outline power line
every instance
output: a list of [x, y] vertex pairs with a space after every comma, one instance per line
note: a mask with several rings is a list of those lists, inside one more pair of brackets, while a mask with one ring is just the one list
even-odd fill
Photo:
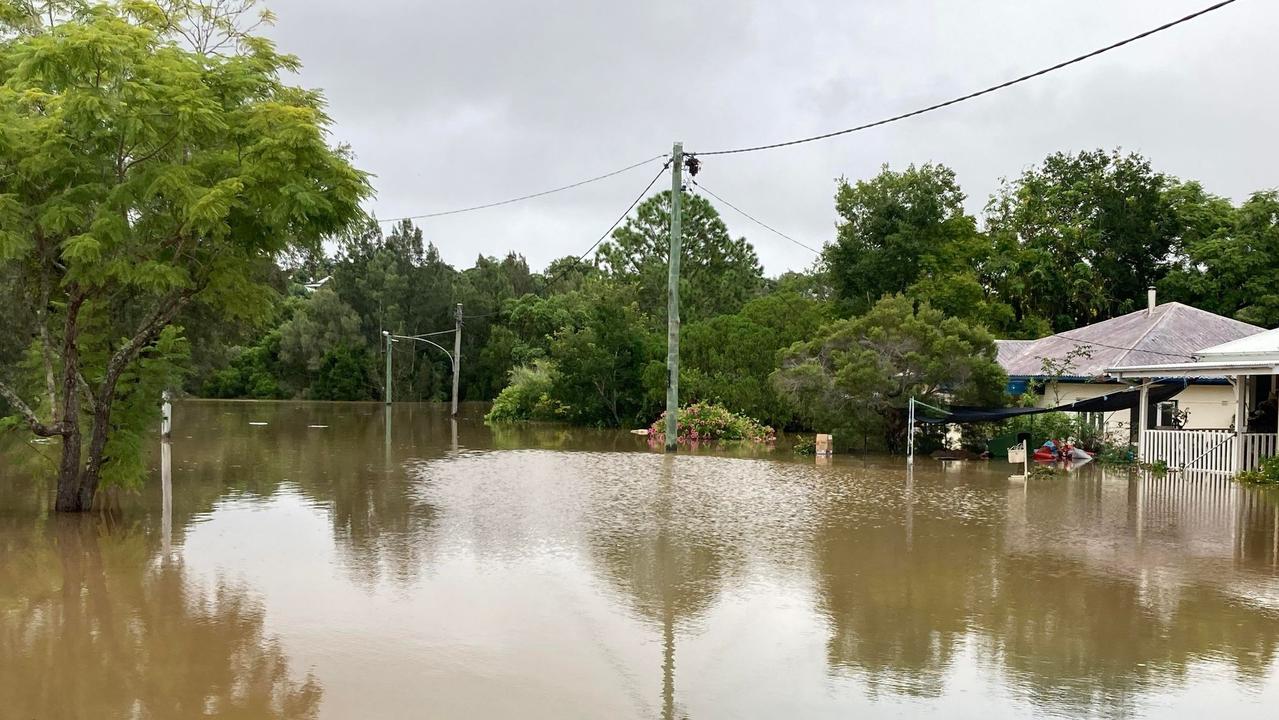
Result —
[[416, 215], [391, 218], [377, 221], [381, 223], [393, 223], [408, 220], [416, 220], [433, 218], [457, 214], [491, 208], [545, 196], [579, 187], [619, 175], [665, 157], [663, 153], [611, 172], [555, 188], [513, 198], [473, 206]]
[[1054, 334], [1047, 337], [1059, 337], [1082, 345], [1095, 346], [1124, 351], [1139, 352], [1157, 355], [1187, 359], [1193, 359], [1194, 355], [1164, 352], [1141, 348], [1117, 346], [1103, 343], [1069, 336], [1063, 332]]
[[[647, 195], [657, 181], [665, 172], [669, 166], [668, 161], [649, 182], [642, 192], [629, 204], [625, 210], [604, 232], [601, 236], [584, 251], [575, 257], [573, 263], [546, 282], [543, 287], [543, 291], [550, 288], [566, 275], [568, 271], [574, 269], [610, 235], [613, 231]], [[468, 319], [489, 317], [500, 314], [500, 310], [487, 313], [472, 315], [463, 315], [464, 319]]]
[[817, 141], [881, 126], [927, 113], [995, 92], [1087, 60], [1187, 22], [1234, 3], [1236, 0], [1222, 0], [1212, 5], [1170, 22], [1087, 53], [981, 90], [909, 112], [854, 127], [803, 138], [763, 145], [689, 154], [703, 156], [745, 153], [773, 149]]
[[691, 181], [695, 186], [704, 191], [712, 197], [758, 225], [786, 240], [819, 256], [821, 255], [821, 251], [795, 239], [763, 222], [721, 197], [703, 184], [694, 179]]
[[[646, 196], [653, 186], [669, 167], [668, 161], [650, 181], [643, 191], [634, 199], [626, 209], [592, 245], [575, 258], [575, 262], [569, 267], [574, 268], [583, 261], [585, 257], [593, 252], [613, 231]], [[566, 269], [550, 280], [544, 288], [548, 288], [566, 274]]]

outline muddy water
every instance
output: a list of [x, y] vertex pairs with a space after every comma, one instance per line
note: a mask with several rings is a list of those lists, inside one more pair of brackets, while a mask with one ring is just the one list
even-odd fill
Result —
[[663, 456], [632, 435], [569, 429], [487, 429], [470, 409], [456, 426], [432, 406], [396, 406], [388, 431], [381, 405], [189, 402], [175, 406], [175, 439], [154, 454], [152, 478], [107, 516], [60, 518], [49, 515], [49, 470], [35, 449], [6, 446], [0, 466], [0, 718], [382, 718], [1173, 717], [1273, 717], [1279, 692], [1279, 497], [1222, 483], [1130, 478], [1086, 468], [1068, 477], [1010, 483], [1008, 465], [923, 463], [909, 476], [900, 460], [841, 458], [825, 465], [785, 454]]

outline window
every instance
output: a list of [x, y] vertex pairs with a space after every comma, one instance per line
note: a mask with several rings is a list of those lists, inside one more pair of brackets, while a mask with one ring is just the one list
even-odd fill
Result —
[[1155, 423], [1156, 429], [1181, 429], [1185, 421], [1185, 414], [1179, 411], [1178, 401], [1174, 400], [1161, 402], [1156, 406]]

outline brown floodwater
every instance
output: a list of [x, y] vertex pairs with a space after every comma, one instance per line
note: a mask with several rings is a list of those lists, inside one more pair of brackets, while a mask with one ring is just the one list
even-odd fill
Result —
[[664, 455], [629, 433], [542, 427], [486, 428], [472, 406], [455, 425], [438, 405], [396, 405], [388, 422], [379, 404], [186, 402], [176, 404], [172, 444], [154, 443], [153, 472], [140, 491], [113, 496], [111, 513], [69, 518], [51, 515], [50, 446], [5, 446], [0, 464], [0, 718], [632, 718], [1058, 717], [1263, 718], [1279, 709], [1279, 495], [1222, 482], [1145, 478], [1086, 466], [1067, 476], [1011, 481], [1009, 464], [920, 462], [911, 474], [900, 458], [801, 458], [784, 451]]

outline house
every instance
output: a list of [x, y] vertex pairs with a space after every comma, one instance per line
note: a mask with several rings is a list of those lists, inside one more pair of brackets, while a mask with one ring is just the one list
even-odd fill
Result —
[[[1040, 393], [1033, 403], [1041, 407], [1054, 407], [1115, 393], [1125, 378], [1113, 373], [1114, 368], [1190, 362], [1201, 349], [1255, 335], [1264, 329], [1176, 302], [1158, 304], [1151, 288], [1148, 308], [1094, 324], [1034, 340], [998, 340], [998, 361], [1009, 376], [1009, 392], [1015, 396], [1030, 392]], [[1223, 429], [1229, 427], [1235, 412], [1234, 388], [1225, 376], [1208, 373], [1189, 378], [1190, 385], [1175, 397], [1147, 410], [1147, 428]], [[1135, 407], [1129, 410], [1090, 414], [1089, 421], [1111, 438], [1137, 440], [1135, 431], [1141, 412]]]
[[1216, 428], [1146, 429], [1139, 437], [1139, 456], [1146, 462], [1161, 462], [1174, 469], [1204, 474], [1231, 475], [1258, 467], [1262, 459], [1279, 453], [1279, 328], [1200, 350], [1192, 361], [1108, 368], [1109, 375], [1123, 380], [1141, 382], [1144, 393], [1154, 378], [1226, 378], [1233, 398], [1229, 421]]

